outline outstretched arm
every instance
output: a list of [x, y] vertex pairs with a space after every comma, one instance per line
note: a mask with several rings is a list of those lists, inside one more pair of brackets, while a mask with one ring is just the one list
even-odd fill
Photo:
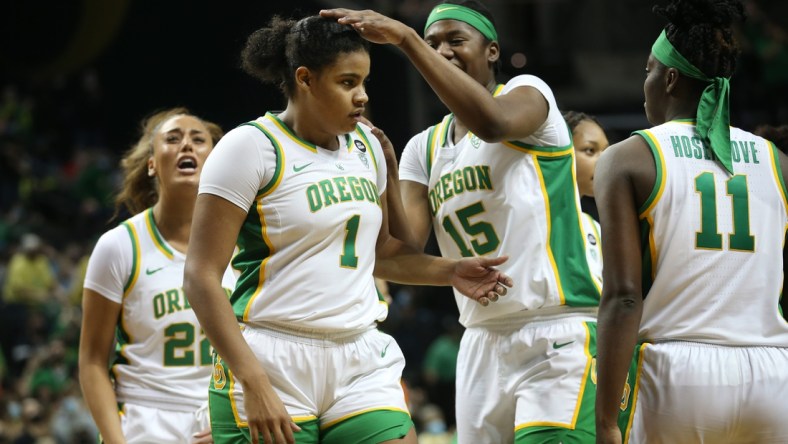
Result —
[[507, 288], [513, 286], [513, 279], [494, 267], [504, 263], [509, 258], [505, 257], [491, 258], [477, 257], [454, 260], [424, 254], [389, 234], [386, 199], [381, 199], [383, 207], [383, 221], [376, 248], [375, 276], [390, 281], [407, 284], [419, 285], [452, 286], [466, 296], [486, 306], [507, 293]]
[[415, 30], [400, 22], [370, 10], [360, 11], [339, 8], [320, 11], [321, 16], [335, 19], [341, 24], [351, 25], [366, 39], [374, 43], [395, 45], [404, 53], [448, 108], [478, 137], [488, 142], [521, 139], [534, 133], [546, 120], [549, 109], [544, 96], [535, 88], [527, 86], [516, 88], [507, 94], [494, 98], [486, 88], [438, 53], [423, 40]]

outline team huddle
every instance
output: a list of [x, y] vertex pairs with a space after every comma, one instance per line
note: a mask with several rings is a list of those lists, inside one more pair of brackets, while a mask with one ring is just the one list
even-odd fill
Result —
[[[495, 80], [500, 50], [494, 19], [485, 6], [475, 0], [448, 0], [432, 9], [422, 33], [374, 11], [331, 9], [298, 20], [275, 17], [249, 37], [241, 56], [244, 70], [261, 81], [279, 86], [288, 104], [282, 112], [269, 112], [228, 132], [180, 107], [157, 113], [144, 120], [139, 140], [123, 159], [124, 183], [116, 202], [134, 216], [102, 235], [91, 256], [84, 286], [79, 382], [104, 443], [418, 443], [401, 380], [406, 360], [395, 339], [376, 327], [389, 313], [375, 278], [408, 285], [452, 286], [464, 332], [456, 365], [456, 443], [788, 443], [788, 423], [781, 418], [788, 404], [788, 325], [778, 306], [783, 289], [782, 252], [788, 221], [788, 159], [771, 141], [730, 125], [729, 91], [738, 53], [732, 27], [744, 16], [739, 0], [674, 0], [654, 10], [669, 21], [648, 54], [644, 87], [646, 116], [653, 126], [611, 146], [596, 119], [580, 112], [563, 113], [548, 83], [534, 75], [519, 75], [502, 84]], [[383, 130], [365, 118], [371, 43], [397, 46], [450, 111], [445, 118], [410, 138], [399, 157]], [[581, 210], [580, 195], [596, 197], [599, 223]], [[432, 233], [438, 242], [440, 257], [423, 253]]]

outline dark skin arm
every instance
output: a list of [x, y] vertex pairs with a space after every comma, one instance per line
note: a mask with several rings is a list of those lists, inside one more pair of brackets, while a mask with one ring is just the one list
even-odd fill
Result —
[[364, 123], [371, 128], [372, 132], [379, 141], [383, 150], [387, 171], [387, 179], [386, 196], [388, 209], [389, 227], [392, 236], [401, 240], [407, 244], [417, 249], [416, 241], [407, 218], [403, 202], [398, 173], [398, 161], [395, 149], [387, 135], [379, 128], [375, 126], [367, 119], [363, 118]]
[[640, 247], [640, 229], [638, 210], [648, 197], [655, 181], [656, 173], [654, 159], [646, 142], [639, 136], [634, 136], [607, 149], [597, 164], [594, 183], [594, 190], [599, 210], [603, 241], [602, 246], [605, 263], [603, 274], [603, 293], [599, 309], [598, 322], [597, 366], [598, 376], [596, 411], [597, 443], [621, 443], [621, 436], [617, 422], [621, 398], [637, 339], [642, 313], [643, 299], [641, 279], [642, 271], [642, 251]]
[[[443, 102], [467, 128], [481, 139], [487, 142], [521, 139], [533, 134], [546, 120], [549, 109], [544, 96], [533, 87], [519, 87], [502, 96], [492, 97], [486, 87], [455, 66], [426, 43], [416, 31], [404, 24], [373, 11], [357, 11], [340, 8], [320, 11], [321, 16], [335, 19], [341, 24], [351, 25], [366, 39], [374, 43], [395, 45], [406, 55]], [[497, 43], [493, 43], [496, 55], [498, 51]]]

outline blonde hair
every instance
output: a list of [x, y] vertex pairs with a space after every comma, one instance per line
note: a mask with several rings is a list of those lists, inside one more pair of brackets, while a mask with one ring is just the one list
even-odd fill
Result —
[[153, 142], [155, 134], [164, 122], [175, 116], [182, 115], [195, 117], [205, 125], [211, 137], [214, 146], [224, 134], [220, 126], [214, 123], [195, 116], [185, 107], [177, 107], [156, 112], [142, 120], [140, 127], [140, 138], [124, 155], [120, 163], [123, 173], [123, 182], [120, 190], [115, 199], [115, 211], [112, 218], [116, 218], [124, 207], [133, 215], [138, 213], [154, 205], [158, 200], [158, 190], [156, 178], [148, 176], [148, 160], [153, 154]]

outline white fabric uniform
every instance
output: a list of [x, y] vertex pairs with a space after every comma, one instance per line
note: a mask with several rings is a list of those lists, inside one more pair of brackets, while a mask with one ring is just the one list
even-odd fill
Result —
[[[118, 402], [171, 411], [192, 413], [206, 403], [211, 372], [211, 355], [210, 344], [201, 329], [199, 323], [182, 290], [185, 256], [166, 243], [156, 226], [151, 208], [134, 216], [102, 235], [91, 254], [86, 272], [85, 287], [122, 306], [120, 321], [117, 328], [117, 345], [116, 358], [112, 368]], [[229, 293], [235, 284], [235, 274], [228, 268], [222, 283]], [[127, 419], [124, 424], [134, 427]]]
[[635, 390], [636, 401], [630, 426], [629, 442], [788, 442], [788, 425], [779, 413], [788, 408], [788, 325], [779, 312], [778, 303], [782, 289], [782, 245], [788, 222], [785, 186], [774, 146], [768, 141], [736, 128], [731, 128], [733, 175], [724, 170], [700, 141], [692, 121], [673, 121], [639, 133], [648, 143], [655, 157], [657, 178], [653, 192], [639, 212], [644, 236], [644, 307], [639, 335], [643, 345]]
[[[199, 193], [216, 194], [249, 212], [238, 236], [239, 249], [232, 264], [242, 272], [231, 299], [237, 318], [245, 325], [244, 334], [291, 415], [300, 421], [318, 418], [323, 429], [351, 416], [371, 410], [407, 411], [400, 381], [404, 358], [392, 337], [375, 330], [377, 321], [385, 320], [388, 308], [375, 288], [373, 273], [376, 244], [382, 221], [381, 195], [386, 188], [386, 165], [379, 142], [366, 126], [359, 124], [355, 132], [339, 137], [340, 148], [334, 151], [315, 146], [297, 137], [277, 116], [270, 114], [234, 129], [222, 138], [203, 168]], [[214, 427], [246, 427], [240, 385], [225, 385], [222, 369], [213, 377], [217, 395], [210, 400]]]
[[270, 113], [251, 124], [232, 129], [216, 146], [202, 172], [199, 192], [217, 195], [249, 212], [238, 238], [238, 252], [232, 265], [241, 272], [238, 286], [231, 299], [238, 319], [247, 324], [272, 327], [312, 329], [318, 331], [361, 331], [371, 328], [387, 316], [387, 305], [378, 298], [372, 273], [375, 261], [375, 248], [382, 220], [379, 196], [386, 187], [386, 168], [380, 144], [367, 127], [359, 125], [357, 131], [341, 137], [339, 150], [333, 151], [318, 147], [298, 138], [276, 117]]
[[[548, 85], [536, 76], [516, 76], [505, 85], [499, 85], [494, 94], [505, 94], [518, 87], [529, 86], [538, 90], [549, 104], [548, 118], [534, 134], [521, 140], [492, 143], [484, 142], [470, 132], [456, 145], [453, 141], [453, 115], [446, 116], [441, 123], [414, 136], [407, 144], [400, 163], [400, 179], [417, 182], [427, 187], [435, 234], [443, 256], [454, 258], [473, 256], [509, 256], [509, 260], [498, 268], [514, 278], [515, 285], [504, 297], [485, 308], [455, 291], [461, 322], [467, 329], [461, 344], [457, 381], [457, 418], [459, 442], [499, 442], [500, 436], [510, 436], [515, 429], [546, 425], [574, 429], [577, 416], [563, 414], [566, 408], [579, 408], [583, 393], [579, 392], [593, 356], [577, 348], [572, 364], [561, 364], [568, 383], [560, 389], [567, 391], [533, 404], [517, 385], [523, 383], [522, 374], [511, 366], [504, 374], [492, 362], [530, 344], [545, 345], [553, 342], [553, 338], [522, 339], [518, 331], [529, 323], [560, 319], [577, 327], [564, 330], [578, 332], [583, 322], [595, 319], [600, 293], [586, 259], [586, 243], [575, 176], [574, 151], [570, 133]], [[499, 332], [499, 327], [509, 332], [509, 340], [488, 341], [484, 329]], [[479, 393], [499, 394], [502, 382], [513, 385], [503, 392], [507, 397], [490, 396], [479, 399]], [[544, 373], [529, 380], [558, 377], [543, 365]], [[593, 402], [582, 411], [583, 418], [593, 414]], [[595, 350], [595, 338], [584, 333], [588, 341]], [[508, 422], [512, 429], [493, 431]], [[569, 407], [565, 402], [566, 398], [576, 400]], [[550, 335], [550, 329], [538, 330]], [[488, 413], [479, 419], [479, 411]]]

